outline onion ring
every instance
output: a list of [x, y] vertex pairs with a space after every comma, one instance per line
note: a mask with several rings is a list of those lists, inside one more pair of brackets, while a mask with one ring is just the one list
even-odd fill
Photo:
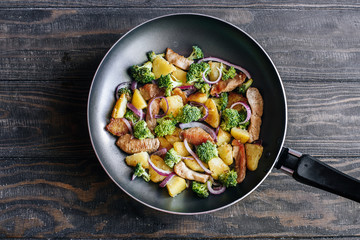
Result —
[[207, 187], [210, 193], [216, 195], [223, 193], [226, 189], [226, 187], [222, 185], [221, 186], [216, 188], [212, 188], [212, 186], [211, 181], [207, 181]]
[[238, 70], [239, 70], [244, 73], [247, 77], [249, 79], [251, 79], [251, 75], [250, 74], [247, 70], [240, 66], [236, 65], [233, 64], [229, 62], [219, 58], [215, 57], [209, 57], [201, 59], [197, 62], [199, 63], [203, 61], [214, 61], [219, 62], [231, 67], [231, 66]]
[[[169, 104], [167, 98], [163, 96], [160, 96], [152, 98], [148, 105], [148, 110], [150, 114], [150, 119], [154, 118], [153, 117], [157, 118], [161, 118], [165, 116], [166, 116], [167, 113], [169, 109]], [[165, 113], [164, 114], [152, 116], [152, 108], [151, 106], [153, 102], [156, 99], [160, 99], [158, 98], [165, 99], [166, 105], [167, 105], [167, 109]]]
[[124, 82], [122, 83], [121, 83], [116, 87], [115, 92], [115, 98], [118, 100], [120, 96], [119, 96], [118, 92], [122, 87], [123, 89], [123, 85], [128, 84], [130, 84], [128, 82]]
[[148, 161], [149, 165], [153, 168], [155, 172], [162, 176], [169, 176], [172, 172], [164, 170], [159, 168], [152, 162], [150, 157], [149, 156]]
[[171, 173], [158, 185], [163, 188], [164, 187], [165, 187], [170, 180], [176, 175], [174, 172]]
[[162, 148], [151, 154], [152, 155], [156, 155], [161, 156], [167, 153], [168, 149], [167, 151], [167, 148]]
[[194, 158], [203, 170], [208, 174], [212, 174], [212, 171], [211, 171], [203, 165], [202, 161], [199, 159], [197, 155], [193, 152], [188, 143], [186, 139], [184, 139], [184, 144], [186, 149]]
[[136, 108], [133, 104], [129, 103], [127, 103], [127, 107], [135, 113], [139, 118], [139, 120], [143, 120], [144, 119], [144, 115], [143, 111]]
[[240, 124], [238, 125], [243, 124], [249, 121], [251, 116], [251, 108], [245, 103], [240, 101], [238, 102], [237, 102], [233, 104], [232, 104], [230, 108], [232, 109], [235, 106], [240, 104], [241, 105], [245, 107], [247, 113], [247, 117], [246, 118], [243, 122], [239, 123]]
[[203, 72], [202, 77], [205, 82], [211, 85], [214, 84], [218, 83], [221, 79], [222, 77], [222, 71], [218, 66], [217, 68], [219, 72], [219, 77], [214, 81], [213, 82], [207, 79], [205, 75], [205, 74], [209, 68], [208, 68]]

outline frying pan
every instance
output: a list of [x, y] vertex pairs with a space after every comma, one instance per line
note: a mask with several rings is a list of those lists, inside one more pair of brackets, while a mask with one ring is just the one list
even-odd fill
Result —
[[[152, 208], [169, 213], [180, 214], [197, 214], [206, 213], [225, 208], [241, 200], [257, 188], [268, 175], [274, 167], [283, 170], [299, 181], [340, 195], [360, 202], [360, 181], [344, 174], [309, 156], [287, 148], [283, 147], [287, 125], [287, 109], [286, 98], [283, 85], [275, 66], [264, 50], [253, 38], [237, 27], [220, 19], [204, 15], [194, 14], [174, 14], [155, 18], [136, 27], [120, 38], [107, 53], [97, 70], [90, 89], [88, 101], [88, 125], [91, 141], [96, 154], [101, 164], [109, 176], [123, 191], [136, 200]], [[264, 98], [264, 110], [260, 137], [263, 141], [264, 151], [257, 170], [252, 172], [248, 171], [245, 180], [236, 187], [230, 188], [220, 195], [212, 195], [205, 199], [198, 198], [190, 191], [185, 191], [174, 198], [170, 197], [166, 190], [153, 183], [147, 184], [139, 178], [131, 182], [132, 169], [126, 165], [124, 159], [126, 155], [115, 144], [116, 138], [107, 132], [104, 128], [108, 122], [115, 101], [114, 96], [114, 89], [119, 83], [132, 81], [127, 73], [130, 66], [144, 62], [146, 58], [146, 53], [150, 51], [161, 53], [168, 47], [181, 54], [188, 55], [193, 45], [199, 45], [204, 52], [205, 56], [216, 56], [243, 67], [251, 73], [254, 80], [253, 86], [258, 88]]]

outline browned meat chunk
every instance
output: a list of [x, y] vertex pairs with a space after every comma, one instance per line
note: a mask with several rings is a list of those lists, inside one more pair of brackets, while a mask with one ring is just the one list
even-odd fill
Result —
[[249, 131], [250, 137], [249, 142], [253, 142], [259, 139], [260, 130], [261, 124], [262, 122], [261, 117], [263, 114], [263, 99], [260, 93], [257, 88], [251, 87], [247, 90], [246, 94], [252, 113], [250, 120], [250, 124], [248, 128], [248, 133]]
[[184, 70], [188, 70], [190, 65], [194, 62], [193, 61], [188, 59], [181, 55], [180, 55], [172, 50], [173, 49], [167, 48], [165, 56], [166, 60], [172, 64]]
[[183, 161], [181, 161], [175, 165], [174, 168], [174, 172], [179, 176], [186, 179], [190, 180], [194, 180], [199, 182], [206, 183], [209, 178], [209, 175], [196, 172], [188, 168]]
[[194, 127], [182, 131], [180, 135], [181, 135], [182, 138], [187, 140], [188, 142], [189, 143], [195, 145], [199, 145], [208, 141], [208, 140], [213, 143], [214, 143], [214, 141], [210, 134], [198, 127]]
[[122, 136], [117, 140], [116, 145], [122, 150], [127, 153], [132, 154], [142, 152], [146, 152], [150, 153], [154, 152], [159, 148], [160, 144], [159, 140], [157, 138], [149, 139], [144, 139], [140, 140], [132, 137], [130, 134], [127, 134]]
[[237, 140], [233, 140], [232, 143], [233, 147], [233, 151], [236, 152], [236, 155], [234, 155], [235, 161], [235, 169], [237, 173], [237, 182], [240, 183], [243, 181], [246, 175], [246, 160], [245, 149], [244, 144], [241, 143]]
[[151, 99], [152, 98], [159, 96], [164, 96], [165, 91], [164, 90], [164, 89], [158, 87], [157, 84], [146, 84], [140, 88], [139, 89], [140, 92], [143, 98], [147, 101]]
[[159, 114], [160, 108], [160, 103], [161, 99], [155, 99], [151, 104], [151, 115], [154, 117], [150, 118], [150, 111], [147, 111], [146, 116], [146, 121], [147, 125], [150, 130], [154, 130], [154, 129], [156, 126], [157, 122], [155, 117], [154, 116], [158, 114]]
[[106, 127], [106, 130], [113, 134], [114, 135], [119, 137], [128, 133], [129, 133], [129, 129], [125, 123], [122, 119], [123, 118], [115, 118], [117, 119], [112, 118], [111, 117], [110, 122]]
[[230, 92], [240, 85], [245, 81], [246, 77], [246, 75], [242, 73], [239, 73], [233, 78], [225, 81], [221, 80], [216, 84], [213, 85], [211, 89], [210, 94], [213, 96], [217, 94], [219, 94], [223, 92]]

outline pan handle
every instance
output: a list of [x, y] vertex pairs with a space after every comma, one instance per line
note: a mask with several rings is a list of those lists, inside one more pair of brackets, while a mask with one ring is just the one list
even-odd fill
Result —
[[283, 148], [278, 161], [275, 166], [278, 169], [280, 169], [291, 175], [294, 179], [302, 183], [319, 188], [355, 201], [360, 203], [360, 181], [339, 171], [324, 163], [306, 154], [302, 154], [294, 150], [287, 148]]

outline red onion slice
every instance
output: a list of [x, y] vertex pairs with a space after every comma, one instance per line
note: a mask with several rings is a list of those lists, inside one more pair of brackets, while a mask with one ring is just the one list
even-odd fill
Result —
[[186, 85], [188, 86], [182, 86], [176, 87], [182, 90], [195, 89], [196, 89], [195, 86], [191, 85]]
[[209, 109], [205, 106], [206, 105], [198, 102], [191, 101], [187, 103], [194, 106], [202, 106], [205, 110], [205, 115], [201, 118], [197, 121], [203, 121], [207, 118], [209, 113]]
[[143, 111], [138, 109], [132, 104], [131, 103], [127, 103], [127, 107], [131, 110], [138, 116], [139, 116], [140, 119], [138, 120], [142, 120], [144, 119], [144, 115]]
[[135, 81], [132, 82], [130, 87], [133, 92], [137, 87], [138, 83]]
[[[159, 96], [157, 97], [156, 97], [152, 99], [151, 100], [148, 105], [148, 110], [150, 113], [150, 119], [154, 118], [153, 117], [157, 118], [161, 118], [165, 116], [166, 116], [167, 113], [169, 109], [169, 104], [167, 98], [163, 96]], [[166, 105], [167, 105], [167, 109], [164, 114], [152, 116], [152, 104], [155, 99], [160, 99], [158, 98], [165, 99]]]
[[195, 127], [199, 127], [203, 129], [205, 131], [210, 134], [210, 136], [215, 140], [213, 141], [217, 141], [217, 135], [214, 130], [210, 127], [202, 123], [198, 122], [192, 122], [188, 123], [183, 123], [179, 124], [179, 127], [182, 129], [190, 128]]
[[238, 70], [239, 70], [244, 73], [247, 77], [249, 79], [251, 79], [251, 75], [250, 74], [247, 70], [240, 66], [236, 65], [233, 64], [229, 62], [219, 58], [215, 57], [209, 57], [201, 59], [197, 62], [199, 63], [205, 61], [214, 61], [219, 62], [231, 67], [231, 66]]
[[211, 85], [211, 84], [215, 84], [219, 82], [221, 80], [222, 76], [222, 71], [221, 69], [217, 67], [217, 68], [219, 72], [219, 77], [214, 81], [213, 82], [207, 79], [205, 75], [205, 74], [209, 68], [208, 68], [203, 72], [202, 77], [205, 82]]
[[122, 86], [127, 84], [127, 85], [130, 83], [126, 82], [122, 82], [124, 83], [120, 83], [116, 88], [115, 93], [115, 98], [118, 99], [119, 99], [120, 95], [119, 97], [118, 91], [122, 88], [124, 87]]
[[245, 103], [240, 101], [238, 102], [237, 102], [233, 104], [232, 104], [230, 108], [232, 108], [239, 104], [245, 107], [247, 113], [247, 117], [246, 118], [243, 122], [239, 123], [240, 124], [238, 125], [243, 124], [249, 121], [251, 116], [251, 108]]
[[154, 169], [155, 172], [162, 176], [169, 176], [172, 172], [164, 170], [159, 168], [152, 162], [150, 156], [148, 160], [150, 166]]
[[133, 132], [131, 124], [126, 118], [121, 118], [121, 119], [126, 125], [129, 130], [129, 131], [131, 134], [132, 136], [133, 134]]
[[152, 155], [156, 155], [161, 156], [166, 154], [168, 150], [166, 149], [168, 148], [162, 148], [151, 154]]
[[192, 150], [189, 145], [186, 139], [184, 139], [184, 143], [185, 147], [187, 150], [194, 158], [203, 170], [208, 174], [212, 174], [212, 172], [207, 168], [206, 168], [202, 162], [198, 157]]
[[166, 186], [169, 181], [176, 175], [173, 171], [172, 173], [169, 173], [171, 174], [167, 176], [159, 185], [161, 188], [162, 186], [162, 188]]
[[223, 193], [226, 189], [226, 187], [225, 186], [215, 187], [217, 188], [212, 188], [212, 184], [211, 181], [207, 181], [207, 187], [210, 193], [216, 195]]

